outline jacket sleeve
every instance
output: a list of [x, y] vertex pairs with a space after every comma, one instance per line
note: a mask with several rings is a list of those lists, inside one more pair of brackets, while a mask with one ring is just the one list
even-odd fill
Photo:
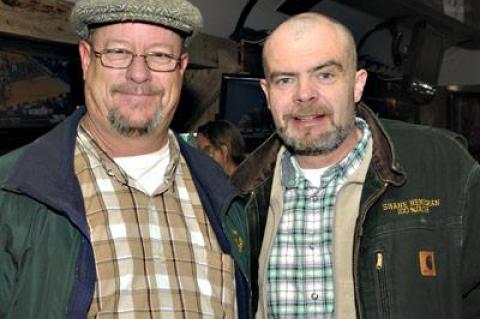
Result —
[[22, 265], [24, 264], [25, 256], [28, 251], [28, 240], [32, 223], [32, 217], [28, 214], [21, 214], [17, 211], [15, 211], [14, 206], [11, 202], [11, 198], [18, 195], [9, 194], [5, 194], [5, 192], [0, 192], [0, 318], [6, 318], [13, 304], [13, 299]]
[[0, 318], [5, 318], [12, 296], [14, 288], [15, 283], [16, 271], [16, 263], [13, 256], [11, 252], [12, 232], [5, 224], [3, 224], [0, 216]]
[[475, 164], [470, 173], [466, 187], [465, 196], [464, 234], [464, 238], [462, 254], [462, 287], [463, 309], [463, 318], [480, 318], [480, 166]]

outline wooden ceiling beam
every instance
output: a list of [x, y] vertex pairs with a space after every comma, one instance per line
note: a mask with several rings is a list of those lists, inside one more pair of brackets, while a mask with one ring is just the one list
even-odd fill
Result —
[[0, 33], [9, 36], [16, 36], [24, 38], [51, 42], [68, 43], [73, 44], [78, 42], [78, 39], [72, 30], [69, 21], [70, 12], [73, 5], [72, 3], [61, 0], [0, 0]]

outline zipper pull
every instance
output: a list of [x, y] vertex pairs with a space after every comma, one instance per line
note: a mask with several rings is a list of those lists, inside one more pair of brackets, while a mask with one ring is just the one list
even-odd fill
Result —
[[376, 268], [378, 271], [382, 270], [383, 266], [383, 256], [382, 252], [378, 252], [376, 255]]

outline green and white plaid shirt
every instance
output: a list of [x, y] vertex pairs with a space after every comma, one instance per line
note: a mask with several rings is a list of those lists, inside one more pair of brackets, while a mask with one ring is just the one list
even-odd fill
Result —
[[335, 211], [335, 203], [337, 194], [349, 176], [355, 172], [365, 155], [368, 142], [371, 134], [367, 124], [361, 118], [356, 118], [355, 124], [362, 132], [362, 138], [353, 150], [338, 163], [328, 168], [321, 177], [320, 187], [314, 187], [303, 175], [297, 160], [290, 152], [286, 151], [282, 158], [282, 184], [284, 205], [282, 218], [277, 233], [269, 261], [268, 276], [269, 318], [334, 318], [334, 271], [332, 265], [332, 241], [333, 235], [332, 228]]

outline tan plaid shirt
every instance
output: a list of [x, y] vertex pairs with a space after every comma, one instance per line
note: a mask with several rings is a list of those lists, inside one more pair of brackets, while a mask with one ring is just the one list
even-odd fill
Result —
[[133, 180], [110, 158], [102, 151], [85, 130], [79, 127], [75, 156], [75, 171], [81, 186], [95, 259], [97, 279], [94, 296], [88, 318], [235, 318], [235, 296], [234, 267], [232, 257], [222, 253], [212, 229], [204, 212], [187, 165], [180, 153], [176, 138], [170, 134], [169, 141], [171, 159], [165, 174], [165, 181], [152, 196], [143, 193]]

